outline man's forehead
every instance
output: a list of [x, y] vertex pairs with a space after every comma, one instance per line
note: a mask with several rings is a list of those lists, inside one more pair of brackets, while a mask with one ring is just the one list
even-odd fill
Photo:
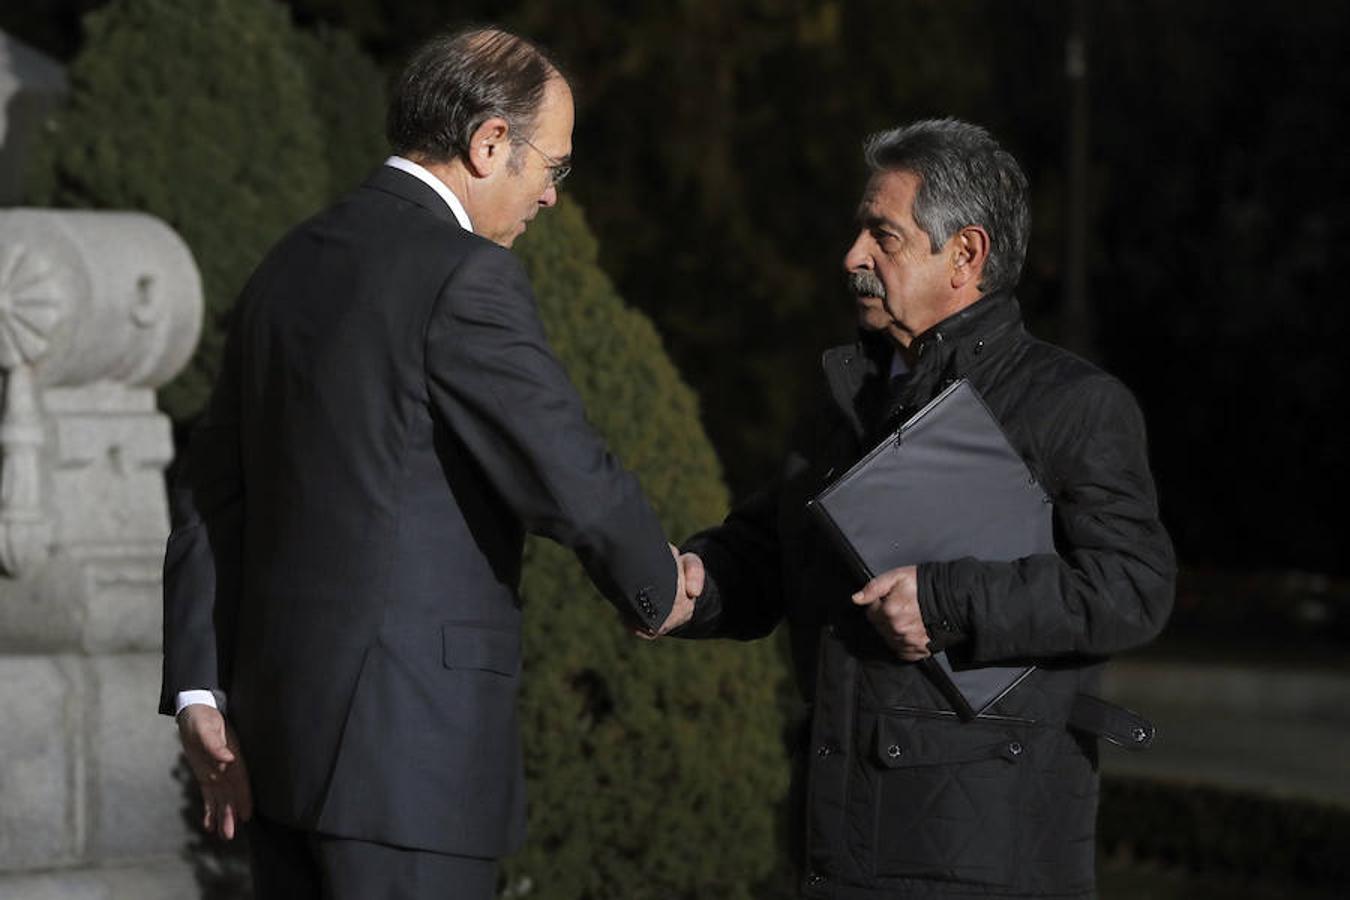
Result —
[[574, 108], [571, 88], [563, 77], [556, 74], [548, 79], [538, 114], [535, 137], [544, 150], [553, 156], [561, 158], [570, 157], [572, 146], [572, 133], [574, 125]]
[[895, 222], [902, 221], [912, 202], [912, 191], [918, 179], [913, 174], [905, 171], [883, 171], [872, 174], [865, 187], [857, 209], [857, 217], [861, 220], [885, 220]]

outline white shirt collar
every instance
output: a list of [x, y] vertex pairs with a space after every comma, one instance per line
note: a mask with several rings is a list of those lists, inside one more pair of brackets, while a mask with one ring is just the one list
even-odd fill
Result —
[[405, 158], [394, 155], [385, 160], [384, 165], [403, 171], [419, 179], [433, 189], [449, 207], [459, 224], [467, 231], [472, 232], [473, 227], [466, 210], [461, 201], [448, 186], [424, 167]]

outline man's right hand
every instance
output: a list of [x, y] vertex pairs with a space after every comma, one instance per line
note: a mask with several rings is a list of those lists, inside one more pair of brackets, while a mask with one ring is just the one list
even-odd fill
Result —
[[191, 704], [183, 709], [176, 718], [186, 758], [201, 790], [204, 806], [203, 829], [227, 840], [234, 838], [238, 826], [252, 818], [253, 806], [247, 769], [235, 733], [218, 710], [204, 704]]

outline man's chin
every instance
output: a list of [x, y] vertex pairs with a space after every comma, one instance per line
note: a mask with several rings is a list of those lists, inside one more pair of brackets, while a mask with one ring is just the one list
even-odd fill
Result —
[[[869, 304], [867, 301], [859, 299], [858, 304], [858, 327], [867, 331], [882, 331], [888, 328], [892, 322], [891, 316], [878, 306]], [[871, 301], [875, 304], [880, 301]]]
[[527, 226], [527, 222], [520, 222], [513, 230], [497, 241], [502, 246], [509, 249], [513, 246], [515, 240], [525, 233]]

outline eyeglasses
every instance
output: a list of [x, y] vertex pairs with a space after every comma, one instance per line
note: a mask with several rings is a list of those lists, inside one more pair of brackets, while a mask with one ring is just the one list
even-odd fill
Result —
[[572, 169], [571, 164], [550, 156], [535, 145], [528, 139], [522, 137], [519, 139], [540, 155], [547, 165], [551, 185], [556, 187], [566, 178]]

